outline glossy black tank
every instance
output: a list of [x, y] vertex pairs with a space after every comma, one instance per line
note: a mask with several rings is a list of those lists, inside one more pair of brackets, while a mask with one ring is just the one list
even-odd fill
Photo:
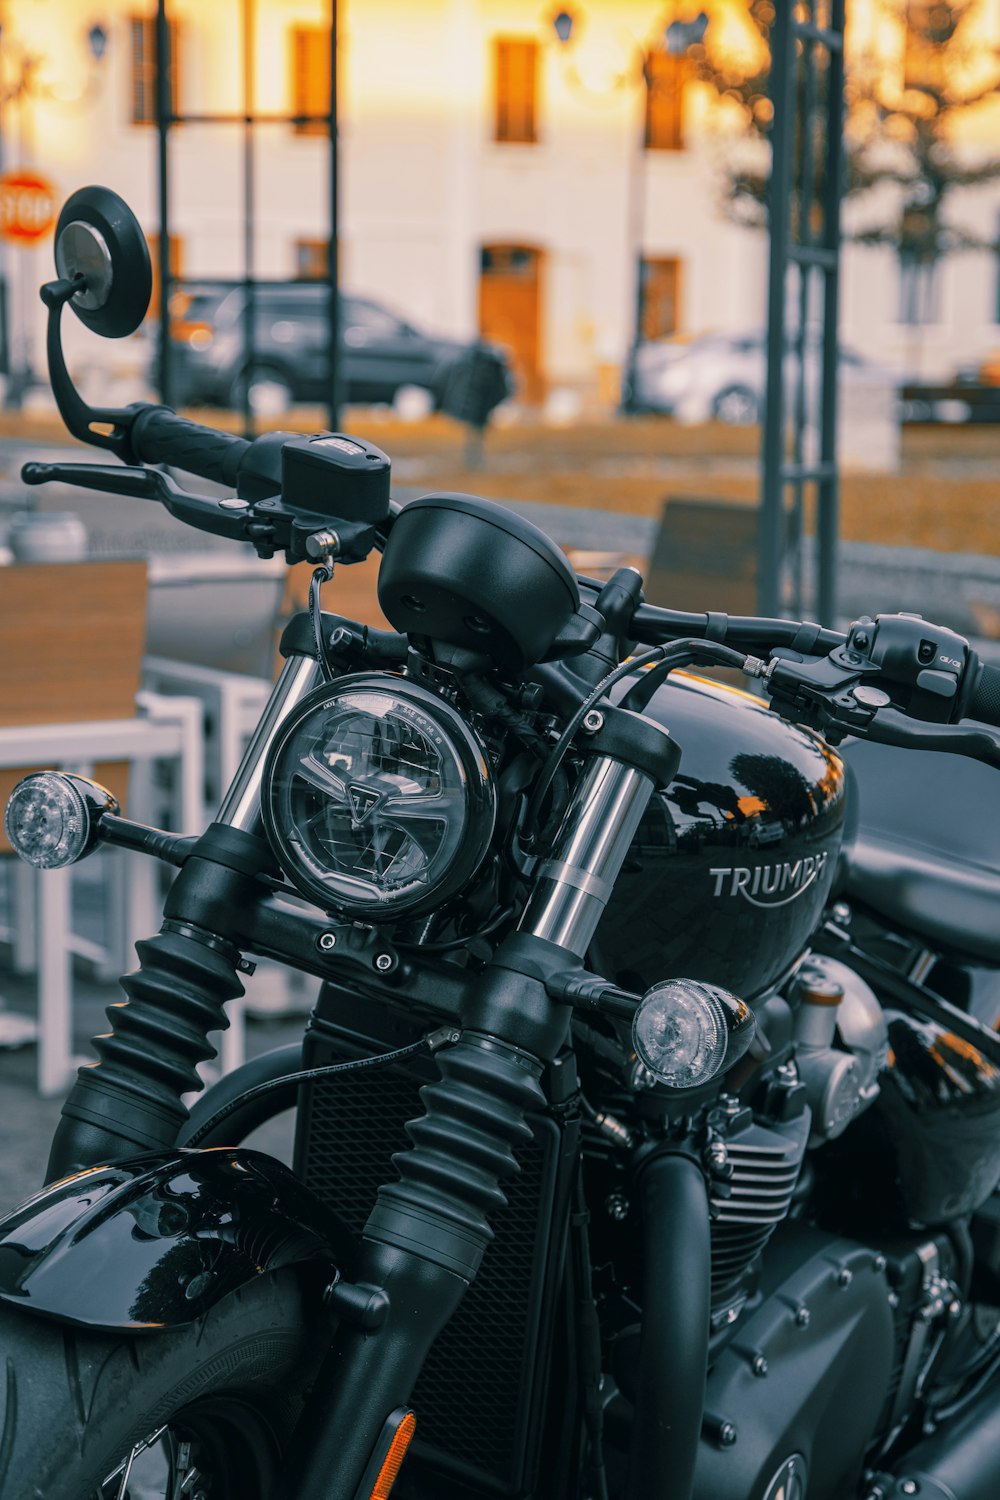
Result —
[[748, 694], [676, 673], [653, 698], [646, 712], [668, 727], [683, 751], [680, 769], [670, 786], [651, 800], [596, 936], [595, 957], [602, 973], [627, 988], [643, 991], [659, 980], [687, 976], [714, 982], [747, 999], [761, 993], [778, 979], [801, 950], [817, 924], [830, 890], [842, 838], [845, 803], [844, 771], [838, 756], [812, 732], [787, 724]]

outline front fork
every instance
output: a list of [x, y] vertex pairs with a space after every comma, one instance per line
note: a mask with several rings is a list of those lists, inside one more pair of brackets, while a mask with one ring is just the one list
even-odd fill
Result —
[[233, 932], [234, 914], [251, 909], [263, 893], [256, 874], [272, 860], [262, 832], [260, 805], [264, 761], [270, 744], [287, 715], [322, 678], [318, 664], [309, 657], [293, 655], [285, 664], [214, 824], [189, 857], [169, 892], [161, 934], [136, 945], [141, 967], [120, 981], [129, 1001], [109, 1008], [111, 1032], [93, 1039], [100, 1064], [82, 1067], [63, 1107], [50, 1153], [46, 1179], [49, 1183], [82, 1168], [146, 1151], [171, 1148], [189, 1114], [181, 1096], [203, 1087], [196, 1067], [216, 1055], [208, 1034], [226, 1027], [225, 1003], [243, 995], [241, 950], [224, 934]]
[[488, 1214], [505, 1203], [500, 1182], [518, 1170], [514, 1149], [531, 1135], [527, 1117], [545, 1105], [539, 1080], [544, 1064], [555, 1057], [568, 1036], [569, 1010], [548, 997], [545, 977], [577, 965], [587, 949], [654, 785], [649, 777], [606, 756], [596, 756], [584, 773], [523, 915], [518, 933], [501, 945], [471, 1000], [460, 1040], [437, 1055], [442, 1079], [420, 1090], [425, 1113], [406, 1127], [412, 1145], [393, 1159], [401, 1180], [382, 1187], [363, 1233], [354, 1283], [383, 1292], [386, 1301], [377, 1326], [346, 1314], [316, 1382], [293, 1445], [278, 1497], [292, 1500], [362, 1500], [358, 1488], [384, 1425], [409, 1398], [428, 1352], [475, 1277], [491, 1237]]
[[[408, 1400], [429, 1350], [474, 1279], [492, 1234], [487, 1216], [505, 1202], [500, 1183], [518, 1169], [514, 1149], [531, 1134], [526, 1118], [544, 1105], [539, 1076], [567, 1040], [570, 1011], [547, 994], [546, 978], [579, 965], [597, 927], [656, 780], [670, 780], [595, 749], [568, 805], [549, 857], [540, 867], [517, 933], [501, 945], [472, 995], [460, 1040], [437, 1055], [442, 1078], [421, 1091], [425, 1113], [406, 1127], [413, 1145], [393, 1159], [401, 1180], [382, 1186], [362, 1237], [351, 1286], [331, 1289], [331, 1305], [341, 1321], [294, 1438], [279, 1496], [297, 1500], [361, 1500], [360, 1485], [388, 1422]], [[130, 1002], [111, 1011], [112, 1033], [96, 1042], [101, 1065], [82, 1070], [63, 1110], [49, 1165], [49, 1179], [98, 1161], [173, 1145], [187, 1114], [181, 1095], [198, 1087], [197, 1062], [214, 1054], [207, 1033], [225, 1025], [225, 1001], [242, 993], [239, 950], [219, 934], [232, 930], [232, 911], [259, 898], [261, 774], [268, 747], [286, 715], [319, 680], [319, 667], [309, 657], [290, 657], [217, 819], [173, 883], [160, 935], [139, 947], [141, 970], [122, 981]], [[664, 732], [663, 764], [673, 773], [677, 751]]]

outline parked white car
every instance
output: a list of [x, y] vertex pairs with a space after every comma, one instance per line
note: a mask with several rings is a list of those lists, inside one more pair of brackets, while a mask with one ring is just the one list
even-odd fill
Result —
[[[679, 421], [692, 424], [716, 420], [732, 425], [751, 425], [762, 420], [766, 382], [766, 335], [761, 329], [738, 333], [711, 333], [688, 340], [664, 339], [641, 344], [635, 354], [634, 392], [626, 392], [623, 404], [628, 410], [670, 413]], [[898, 386], [900, 376], [841, 345], [839, 356], [840, 382]], [[818, 382], [819, 350], [817, 339], [807, 339], [807, 399], [812, 407]], [[797, 359], [791, 351], [786, 356], [785, 380], [791, 390], [797, 376]]]

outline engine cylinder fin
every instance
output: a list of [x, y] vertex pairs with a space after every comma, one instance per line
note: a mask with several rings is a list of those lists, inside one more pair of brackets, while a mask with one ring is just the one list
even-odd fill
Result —
[[751, 1123], [726, 1141], [727, 1159], [732, 1171], [723, 1187], [710, 1190], [713, 1305], [730, 1300], [739, 1293], [741, 1281], [763, 1249], [777, 1224], [787, 1216], [805, 1151], [809, 1127], [808, 1115], [784, 1125]]

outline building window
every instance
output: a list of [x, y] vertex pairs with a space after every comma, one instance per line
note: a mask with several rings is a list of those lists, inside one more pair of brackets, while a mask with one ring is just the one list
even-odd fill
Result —
[[939, 288], [938, 261], [924, 259], [901, 250], [899, 258], [899, 323], [909, 326], [921, 326], [939, 322]]
[[[156, 17], [132, 17], [130, 22], [131, 40], [131, 123], [136, 124], [155, 124], [157, 120], [157, 98]], [[176, 21], [168, 21], [168, 84], [171, 113], [176, 116], [179, 111], [178, 72], [178, 30]]]
[[325, 239], [297, 239], [295, 245], [296, 279], [309, 281], [326, 280], [329, 274], [329, 241]]
[[495, 77], [495, 122], [494, 137], [497, 142], [534, 143], [537, 139], [537, 43], [529, 39], [497, 38], [494, 43]]
[[640, 263], [641, 285], [640, 326], [643, 341], [666, 337], [677, 333], [681, 325], [680, 309], [681, 261], [676, 258], [644, 258]]
[[680, 150], [684, 148], [683, 118], [683, 96], [688, 67], [685, 59], [657, 49], [647, 54], [644, 64], [644, 76], [646, 88], [644, 144], [647, 149], [660, 150]]
[[291, 64], [292, 70], [291, 91], [293, 116], [308, 117], [293, 127], [298, 134], [329, 135], [328, 119], [331, 108], [331, 42], [329, 29], [320, 27], [296, 26], [291, 29]]

